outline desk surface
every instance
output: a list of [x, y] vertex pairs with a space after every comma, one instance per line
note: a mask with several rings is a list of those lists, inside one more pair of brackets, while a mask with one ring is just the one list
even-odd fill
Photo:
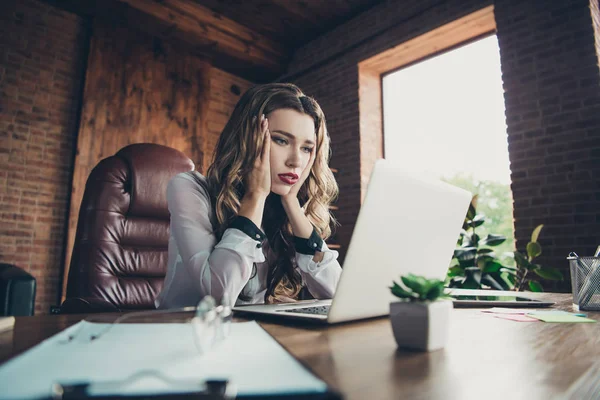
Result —
[[[517, 322], [500, 319], [483, 313], [478, 309], [453, 309], [449, 342], [445, 349], [429, 353], [398, 351], [388, 318], [383, 318], [328, 327], [293, 324], [280, 325], [261, 321], [262, 326], [296, 358], [340, 393], [347, 399], [390, 399], [395, 398], [452, 399], [546, 399], [560, 397], [572, 383], [600, 358], [600, 323], [586, 324], [552, 324], [540, 322]], [[82, 319], [84, 315], [17, 317], [14, 330], [0, 334], [0, 364]], [[558, 302], [555, 308], [572, 311], [570, 294], [558, 294], [544, 293], [538, 297]], [[590, 313], [591, 318], [600, 320], [600, 313]]]

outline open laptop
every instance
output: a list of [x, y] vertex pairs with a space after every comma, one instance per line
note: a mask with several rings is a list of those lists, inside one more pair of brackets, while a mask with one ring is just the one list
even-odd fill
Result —
[[395, 299], [389, 289], [393, 280], [398, 281], [400, 276], [411, 273], [444, 280], [472, 197], [471, 193], [441, 181], [422, 174], [411, 173], [390, 161], [381, 159], [376, 162], [369, 182], [366, 195], [358, 216], [342, 269], [342, 273], [333, 299], [281, 304], [244, 305], [235, 307], [233, 311], [297, 319], [308, 319], [330, 324], [380, 316], [389, 315], [389, 303]]

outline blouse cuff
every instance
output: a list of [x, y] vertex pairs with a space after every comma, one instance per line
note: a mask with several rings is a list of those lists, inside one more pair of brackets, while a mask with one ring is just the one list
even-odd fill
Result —
[[314, 255], [316, 251], [322, 251], [323, 243], [323, 239], [319, 235], [313, 226], [313, 231], [308, 239], [294, 236], [294, 244], [296, 252], [307, 255]]
[[228, 228], [223, 235], [220, 242], [215, 245], [215, 249], [221, 248], [230, 250], [242, 256], [250, 258], [253, 262], [260, 263], [265, 261], [265, 257], [261, 247], [261, 242], [256, 243], [258, 239], [254, 239], [241, 230]]
[[262, 243], [266, 238], [265, 233], [260, 229], [249, 219], [243, 216], [237, 216], [231, 223], [228, 228], [234, 228], [239, 230], [243, 232], [251, 238], [257, 241]]
[[319, 251], [323, 252], [323, 258], [321, 261], [317, 262], [313, 260], [314, 256], [312, 255], [308, 255], [297, 252], [296, 256], [296, 260], [297, 266], [302, 272], [310, 274], [315, 275], [320, 271], [330, 265], [332, 261], [336, 260], [338, 257], [338, 252], [334, 250], [330, 250], [327, 246], [325, 242], [322, 242], [322, 247]]

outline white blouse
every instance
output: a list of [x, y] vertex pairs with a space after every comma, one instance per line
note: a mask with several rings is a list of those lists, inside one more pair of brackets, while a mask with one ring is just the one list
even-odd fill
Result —
[[[226, 229], [221, 240], [217, 243], [210, 219], [212, 208], [210, 198], [206, 190], [206, 178], [196, 171], [177, 174], [168, 184], [167, 193], [168, 206], [170, 213], [170, 235], [168, 247], [168, 266], [163, 288], [154, 302], [156, 307], [162, 309], [190, 306], [196, 306], [203, 297], [210, 294], [219, 301], [226, 292], [230, 299], [236, 299], [235, 305], [264, 302], [268, 267], [264, 253], [268, 246], [257, 247], [258, 241], [241, 230], [234, 228]], [[303, 281], [313, 297], [320, 299], [333, 297], [341, 272], [341, 268], [337, 260], [338, 252], [331, 250], [323, 243], [320, 250], [324, 256], [320, 262], [313, 261], [313, 256], [296, 252], [296, 267], [300, 271]], [[251, 301], [244, 301], [237, 298], [241, 293]], [[251, 278], [254, 263], [256, 263], [256, 274]]]

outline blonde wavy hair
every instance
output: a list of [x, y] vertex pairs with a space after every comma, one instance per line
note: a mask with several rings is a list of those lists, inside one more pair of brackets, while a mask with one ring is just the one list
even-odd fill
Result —
[[[312, 98], [305, 95], [297, 86], [287, 83], [272, 83], [252, 87], [241, 97], [219, 138], [207, 176], [208, 189], [213, 203], [213, 222], [218, 241], [238, 213], [241, 201], [245, 193], [245, 183], [263, 146], [263, 135], [259, 134], [259, 115], [268, 115], [277, 109], [291, 109], [310, 116], [314, 121], [316, 140], [316, 149], [315, 160], [308, 177], [299, 191], [298, 197], [307, 217], [324, 240], [329, 237], [336, 222], [329, 209], [330, 203], [338, 197], [338, 186], [328, 164], [331, 153], [329, 136], [327, 131], [325, 117], [318, 103]], [[302, 288], [302, 280], [295, 267], [295, 254], [292, 231], [279, 196], [271, 192], [266, 201], [263, 219], [263, 226], [271, 249], [275, 257], [267, 260], [269, 264], [265, 302], [275, 302], [281, 297], [298, 298]]]

